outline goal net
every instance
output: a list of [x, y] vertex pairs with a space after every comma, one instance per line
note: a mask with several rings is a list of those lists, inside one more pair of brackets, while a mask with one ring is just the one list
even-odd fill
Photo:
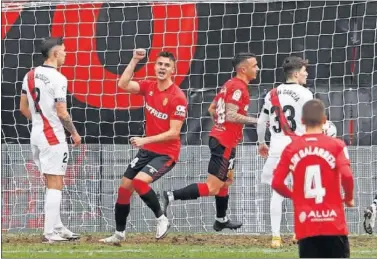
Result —
[[[29, 142], [31, 124], [18, 112], [22, 80], [26, 72], [42, 63], [39, 47], [40, 39], [49, 36], [64, 36], [67, 53], [66, 62], [61, 72], [68, 78], [68, 104], [70, 113], [84, 143], [78, 148], [71, 148], [61, 210], [63, 223], [76, 232], [112, 231], [115, 226], [113, 209], [121, 176], [137, 151], [129, 145], [129, 137], [142, 135], [144, 130], [143, 98], [127, 94], [116, 87], [117, 81], [131, 57], [133, 48], [147, 48], [149, 59], [141, 62], [134, 73], [137, 79], [153, 77], [153, 64], [157, 53], [162, 50], [172, 51], [178, 60], [175, 81], [186, 93], [189, 101], [189, 113], [181, 133], [182, 147], [180, 160], [174, 170], [152, 185], [158, 191], [183, 187], [188, 184], [206, 180], [209, 155], [207, 144], [211, 121], [207, 109], [220, 86], [232, 76], [231, 58], [238, 52], [251, 51], [258, 55], [261, 70], [258, 79], [250, 84], [250, 114], [257, 115], [262, 106], [264, 94], [283, 80], [281, 65], [284, 58], [290, 55], [297, 55], [310, 60], [308, 87], [325, 102], [329, 118], [337, 125], [338, 137], [346, 141], [349, 147], [355, 178], [355, 207], [346, 210], [351, 233], [362, 233], [362, 213], [377, 191], [377, 88], [376, 1], [318, 1], [279, 2], [271, 1], [243, 3], [109, 3], [73, 3], [19, 1], [2, 4], [1, 44], [2, 50], [2, 140], [1, 177], [2, 197], [2, 227], [4, 231], [40, 231], [43, 227], [44, 181], [32, 160]], [[256, 146], [256, 129], [248, 126], [244, 131], [244, 138], [237, 151], [234, 183], [230, 190], [229, 216], [244, 223], [239, 233], [270, 233], [269, 202], [271, 192], [268, 186], [259, 183], [264, 160], [258, 156]], [[169, 212], [174, 231], [187, 232], [212, 231], [215, 214], [214, 198], [203, 198], [194, 201], [176, 202], [170, 207]], [[154, 215], [135, 195], [131, 203], [132, 208], [127, 227], [128, 231], [143, 232], [155, 229]], [[282, 232], [288, 233], [293, 231], [292, 208], [290, 202], [285, 200], [283, 207]]]

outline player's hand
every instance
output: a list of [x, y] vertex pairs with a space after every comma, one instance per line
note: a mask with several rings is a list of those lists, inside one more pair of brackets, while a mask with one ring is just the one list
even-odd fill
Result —
[[74, 141], [73, 147], [79, 146], [81, 143], [81, 136], [77, 133], [72, 135], [73, 143]]
[[354, 207], [354, 199], [347, 201], [345, 201], [345, 205], [348, 207]]
[[146, 54], [146, 50], [141, 48], [137, 49], [135, 49], [133, 53], [133, 58], [139, 61], [143, 59], [144, 57], [145, 59]]
[[258, 148], [258, 151], [261, 157], [266, 158], [268, 157], [269, 149], [269, 147], [264, 143], [262, 144], [260, 144]]
[[131, 144], [135, 147], [140, 147], [146, 144], [147, 144], [147, 142], [146, 138], [138, 137], [134, 137], [130, 138], [130, 140]]

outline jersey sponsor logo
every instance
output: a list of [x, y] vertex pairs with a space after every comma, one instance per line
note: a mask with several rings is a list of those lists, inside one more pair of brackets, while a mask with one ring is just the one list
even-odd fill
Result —
[[326, 210], [312, 210], [309, 212], [308, 213], [303, 211], [299, 214], [299, 219], [300, 223], [304, 223], [307, 220], [311, 222], [317, 222], [334, 221], [337, 216], [337, 213], [333, 210], [328, 209]]
[[237, 90], [233, 93], [232, 98], [233, 100], [238, 101], [240, 100], [242, 94], [241, 90]]
[[295, 153], [291, 159], [291, 161], [290, 170], [294, 171], [298, 163], [302, 159], [310, 155], [313, 155], [318, 156], [322, 158], [328, 163], [332, 170], [333, 169], [334, 169], [336, 165], [335, 157], [328, 151], [322, 148], [321, 148], [309, 146], [302, 149], [301, 149], [296, 153]]
[[146, 106], [147, 112], [148, 110], [150, 114], [160, 119], [166, 120], [167, 118], [168, 120], [168, 115], [157, 110], [146, 103], [145, 108]]
[[178, 105], [176, 108], [176, 110], [175, 115], [178, 116], [184, 117], [186, 113], [186, 107], [182, 105]]

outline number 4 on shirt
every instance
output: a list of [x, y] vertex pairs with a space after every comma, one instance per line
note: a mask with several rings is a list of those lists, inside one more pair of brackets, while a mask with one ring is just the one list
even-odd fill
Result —
[[320, 166], [318, 165], [312, 165], [307, 167], [305, 172], [304, 193], [306, 199], [310, 199], [315, 198], [315, 204], [319, 204], [323, 202], [323, 198], [326, 194], [326, 190], [322, 185], [321, 173]]

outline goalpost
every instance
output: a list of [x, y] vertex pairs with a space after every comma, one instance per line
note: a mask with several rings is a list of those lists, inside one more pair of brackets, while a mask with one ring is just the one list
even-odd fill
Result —
[[[337, 125], [338, 136], [348, 142], [355, 178], [355, 208], [347, 208], [347, 218], [350, 231], [356, 234], [362, 234], [363, 211], [377, 192], [377, 64], [376, 33], [377, 1], [358, 1], [352, 2], [326, 1], [283, 2], [271, 1], [243, 3], [160, 3], [78, 2], [17, 1], [12, 3], [2, 1], [2, 157], [1, 161], [2, 213], [2, 230], [12, 232], [40, 231], [43, 227], [43, 207], [44, 189], [43, 180], [32, 160], [29, 143], [30, 123], [18, 112], [22, 78], [30, 68], [40, 65], [42, 61], [38, 46], [41, 38], [49, 36], [64, 36], [67, 58], [62, 71], [68, 79], [68, 106], [74, 122], [85, 143], [78, 148], [70, 149], [70, 158], [63, 191], [62, 220], [74, 232], [96, 232], [113, 231], [115, 226], [113, 208], [120, 179], [137, 151], [130, 146], [128, 141], [129, 137], [142, 135], [144, 130], [143, 101], [141, 97], [126, 94], [116, 87], [117, 79], [131, 57], [133, 48], [147, 48], [149, 60], [142, 61], [134, 75], [138, 79], [152, 77], [155, 55], [163, 49], [174, 52], [177, 59], [176, 83], [186, 92], [189, 102], [189, 113], [181, 135], [183, 144], [179, 164], [153, 186], [158, 191], [180, 187], [206, 179], [209, 154], [207, 143], [211, 120], [207, 110], [217, 90], [232, 74], [231, 59], [236, 52], [249, 51], [257, 54], [261, 70], [259, 78], [250, 84], [250, 114], [258, 115], [265, 93], [284, 79], [281, 69], [282, 60], [289, 55], [298, 55], [309, 59], [309, 88], [326, 103], [329, 119]], [[229, 215], [245, 224], [237, 233], [270, 233], [269, 211], [270, 187], [259, 183], [264, 160], [257, 155], [255, 128], [246, 126], [244, 139], [237, 151], [234, 183], [230, 190]], [[214, 198], [204, 198], [196, 201], [176, 202], [169, 208], [168, 217], [172, 219], [172, 230], [182, 232], [211, 232], [215, 214]], [[155, 225], [154, 216], [138, 197], [133, 196], [127, 231], [141, 232], [154, 230]], [[293, 214], [290, 202], [285, 200], [283, 210], [282, 233], [290, 233], [293, 229]]]

